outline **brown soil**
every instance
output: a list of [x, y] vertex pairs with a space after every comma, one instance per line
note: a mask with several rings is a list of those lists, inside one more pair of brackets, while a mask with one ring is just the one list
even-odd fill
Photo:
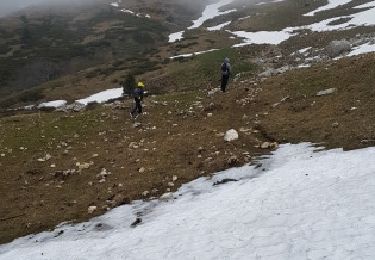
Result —
[[[357, 148], [374, 145], [374, 92], [375, 54], [361, 58], [345, 59], [331, 66], [323, 64], [312, 68], [293, 71], [267, 80], [257, 86], [250, 81], [232, 83], [228, 94], [217, 93], [211, 98], [206, 97], [206, 91], [172, 94], [146, 99], [146, 114], [141, 120], [142, 126], [134, 128], [128, 114], [129, 104], [125, 104], [125, 110], [117, 110], [110, 106], [100, 107], [85, 112], [74, 114], [53, 113], [25, 114], [0, 119], [0, 153], [4, 154], [0, 159], [1, 172], [0, 185], [0, 242], [4, 243], [21, 236], [49, 229], [64, 221], [84, 221], [109, 209], [136, 199], [156, 197], [169, 190], [174, 191], [182, 184], [201, 176], [209, 176], [213, 173], [230, 167], [242, 165], [250, 157], [270, 152], [258, 147], [264, 141], [293, 142], [307, 141], [323, 143], [326, 147]], [[239, 130], [240, 139], [231, 143], [224, 142], [222, 133], [231, 128]], [[78, 173], [63, 175], [62, 171], [70, 169], [78, 170], [77, 162], [92, 164]], [[316, 92], [332, 87], [338, 88], [336, 93], [320, 97], [315, 96]], [[112, 173], [99, 183], [102, 167]], [[95, 205], [99, 208], [92, 214], [87, 214], [89, 205]], [[52, 156], [48, 161], [39, 162], [47, 153]], [[237, 160], [227, 161], [232, 155], [236, 155]], [[201, 100], [202, 106], [192, 104]], [[207, 113], [212, 113], [212, 117], [207, 117]], [[173, 182], [173, 175], [178, 179]], [[290, 97], [282, 102], [284, 97]]]

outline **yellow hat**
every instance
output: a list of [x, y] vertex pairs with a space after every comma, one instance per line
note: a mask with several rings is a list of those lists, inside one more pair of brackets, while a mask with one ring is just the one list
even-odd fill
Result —
[[139, 81], [137, 86], [141, 88], [144, 88], [145, 86], [143, 82], [141, 81]]

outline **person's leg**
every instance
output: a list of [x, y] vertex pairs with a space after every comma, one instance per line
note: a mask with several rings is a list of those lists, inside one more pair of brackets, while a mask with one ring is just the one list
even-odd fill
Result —
[[225, 78], [226, 77], [222, 76], [221, 81], [221, 91], [224, 92], [225, 92], [226, 86]]
[[142, 114], [143, 113], [143, 109], [141, 100], [139, 100], [138, 111], [139, 114]]
[[143, 113], [142, 112], [141, 100], [138, 98], [136, 98], [136, 110], [138, 113], [139, 114]]

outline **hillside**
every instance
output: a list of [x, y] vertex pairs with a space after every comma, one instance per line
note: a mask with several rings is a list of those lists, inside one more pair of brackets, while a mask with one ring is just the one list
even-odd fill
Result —
[[[68, 42], [85, 52], [77, 50], [78, 60], [83, 66], [31, 87], [26, 91], [11, 93], [2, 100], [5, 109], [0, 113], [0, 165], [3, 170], [0, 179], [0, 244], [0, 259], [12, 259], [16, 256], [61, 258], [61, 250], [70, 248], [68, 256], [99, 259], [106, 256], [113, 259], [143, 257], [148, 260], [155, 253], [157, 259], [193, 258], [204, 255], [208, 259], [226, 258], [243, 259], [250, 253], [250, 259], [317, 259], [325, 258], [347, 259], [351, 256], [369, 259], [373, 252], [369, 249], [374, 237], [367, 230], [372, 230], [373, 168], [371, 161], [375, 139], [374, 89], [375, 67], [375, 1], [311, 1], [295, 0], [256, 2], [222, 0], [193, 5], [180, 19], [166, 15], [185, 8], [183, 1], [173, 4], [160, 0], [149, 6], [137, 1], [113, 2], [100, 9], [89, 7], [91, 18], [74, 19], [78, 28], [97, 28], [104, 37], [83, 43], [82, 39], [92, 39], [92, 31], [83, 31], [56, 43], [52, 53]], [[130, 73], [145, 81], [149, 93], [144, 102], [146, 112], [136, 121], [128, 119], [133, 100], [122, 97], [122, 88], [118, 85]], [[233, 76], [226, 94], [218, 90], [220, 78], [218, 67], [225, 57], [231, 57]], [[49, 49], [40, 46], [43, 55], [27, 56], [31, 49], [24, 48], [19, 52], [31, 59], [42, 57]], [[228, 142], [225, 136], [230, 129], [236, 130], [239, 136]], [[100, 237], [104, 249], [89, 250]], [[77, 61], [69, 54], [63, 54], [61, 62]], [[138, 44], [137, 37], [144, 43], [145, 33], [151, 37], [150, 44]], [[96, 53], [93, 64], [85, 53], [90, 50]], [[60, 38], [67, 31], [64, 25], [57, 34]], [[223, 244], [219, 246], [211, 234], [215, 234]], [[71, 105], [81, 105], [79, 111], [72, 111]], [[43, 23], [29, 27], [41, 30]], [[14, 54], [3, 59], [18, 60]], [[20, 21], [18, 15], [6, 21]], [[282, 228], [292, 229], [295, 233], [283, 232]], [[201, 234], [195, 241], [191, 232]], [[40, 42], [32, 43], [33, 53]], [[55, 25], [65, 24], [63, 17]], [[88, 100], [98, 101], [88, 105]], [[252, 216], [250, 223], [245, 216]], [[153, 243], [159, 240], [169, 243]], [[32, 105], [28, 110], [23, 105]]]

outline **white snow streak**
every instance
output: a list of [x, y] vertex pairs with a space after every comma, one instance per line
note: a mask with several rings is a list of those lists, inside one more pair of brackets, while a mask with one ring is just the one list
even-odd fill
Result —
[[193, 53], [187, 54], [183, 54], [170, 57], [170, 59], [174, 59], [182, 57], [191, 57], [195, 55], [199, 55], [210, 52], [218, 50], [219, 49], [209, 49], [211, 50], [199, 51]]
[[225, 27], [226, 26], [232, 23], [230, 22], [232, 21], [228, 21], [226, 22], [215, 26], [207, 27], [208, 32], [209, 31], [218, 31]]
[[[0, 259], [42, 259], [237, 259], [372, 259], [375, 254], [375, 170], [375, 148], [371, 148], [344, 152], [340, 149], [317, 152], [307, 144], [283, 145], [268, 159], [263, 161], [263, 167], [257, 168], [248, 166], [229, 170], [214, 176], [212, 180], [201, 178], [185, 185], [174, 194], [175, 199], [168, 202], [154, 201], [122, 206], [84, 224], [62, 226], [53, 231], [19, 239], [11, 243], [0, 246]], [[129, 227], [137, 212], [143, 214], [143, 223], [134, 228]], [[226, 178], [239, 180], [216, 186], [212, 184]], [[62, 235], [55, 237], [60, 230], [65, 230]]]

